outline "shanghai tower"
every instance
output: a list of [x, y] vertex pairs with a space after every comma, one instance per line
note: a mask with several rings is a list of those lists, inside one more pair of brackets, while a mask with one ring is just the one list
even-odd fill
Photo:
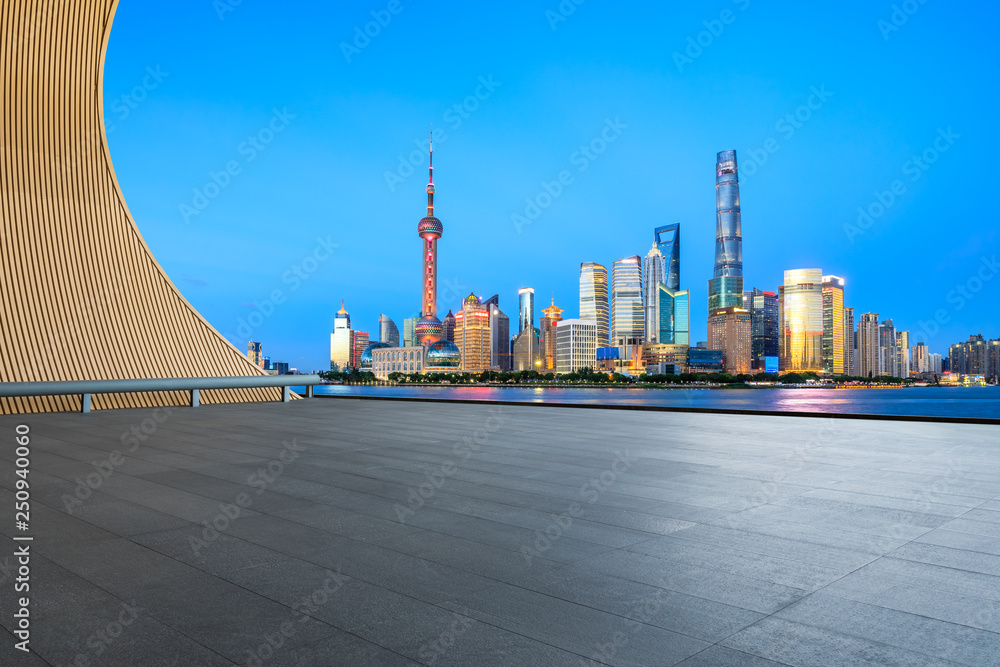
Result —
[[714, 277], [709, 280], [709, 316], [718, 309], [735, 306], [743, 307], [742, 243], [740, 203], [736, 151], [728, 150], [717, 153], [716, 174], [716, 190], [717, 222]]

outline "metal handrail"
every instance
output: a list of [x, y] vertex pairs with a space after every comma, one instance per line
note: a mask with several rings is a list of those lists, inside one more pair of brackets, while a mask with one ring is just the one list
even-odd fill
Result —
[[290, 386], [305, 386], [307, 399], [314, 395], [314, 386], [322, 381], [318, 375], [284, 375], [279, 376], [250, 376], [171, 378], [114, 380], [100, 380], [0, 383], [0, 397], [24, 397], [80, 394], [82, 398], [82, 413], [90, 413], [92, 394], [161, 391], [191, 391], [191, 407], [199, 407], [199, 391], [203, 389], [233, 389], [275, 387], [283, 387], [282, 402], [290, 401]]

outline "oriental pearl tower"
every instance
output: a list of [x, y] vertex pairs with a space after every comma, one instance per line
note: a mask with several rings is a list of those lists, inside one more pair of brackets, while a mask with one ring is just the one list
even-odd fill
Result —
[[418, 234], [422, 240], [422, 306], [421, 310], [422, 316], [415, 325], [415, 333], [420, 343], [426, 347], [440, 340], [443, 334], [443, 324], [436, 316], [437, 258], [437, 240], [442, 236], [443, 228], [441, 221], [434, 214], [433, 196], [435, 191], [433, 180], [433, 135], [431, 132], [430, 150], [429, 181], [426, 190], [428, 198], [427, 215], [418, 222]]

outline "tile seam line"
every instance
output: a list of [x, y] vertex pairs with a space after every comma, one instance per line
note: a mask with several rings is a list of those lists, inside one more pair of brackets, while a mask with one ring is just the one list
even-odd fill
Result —
[[[828, 583], [813, 591], [808, 592], [805, 596], [782, 607], [746, 627], [719, 641], [719, 645], [747, 629], [762, 622], [816, 594], [823, 591], [834, 584], [879, 561], [901, 548], [913, 542], [912, 538], [903, 544], [859, 567]], [[875, 644], [901, 650], [907, 651], [930, 658], [957, 665], [967, 665], [971, 663], [962, 663], [930, 654], [908, 647], [895, 645], [846, 632], [801, 621], [781, 618], [786, 621], [814, 628], [821, 631], [832, 632]], [[992, 631], [934, 618], [911, 612], [905, 612], [878, 605], [850, 600], [853, 602], [929, 620], [954, 626], [994, 634], [999, 634]], [[771, 659], [764, 655], [753, 654], [765, 659]], [[847, 599], [833, 594], [828, 594], [839, 599]], [[722, 648], [731, 648], [726, 645]]]

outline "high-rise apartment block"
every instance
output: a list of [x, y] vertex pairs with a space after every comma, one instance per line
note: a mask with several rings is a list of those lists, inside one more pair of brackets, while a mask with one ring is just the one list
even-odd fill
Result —
[[858, 366], [857, 371], [857, 376], [865, 378], [875, 378], [881, 375], [880, 333], [879, 314], [870, 312], [861, 314], [858, 324], [856, 338]]

